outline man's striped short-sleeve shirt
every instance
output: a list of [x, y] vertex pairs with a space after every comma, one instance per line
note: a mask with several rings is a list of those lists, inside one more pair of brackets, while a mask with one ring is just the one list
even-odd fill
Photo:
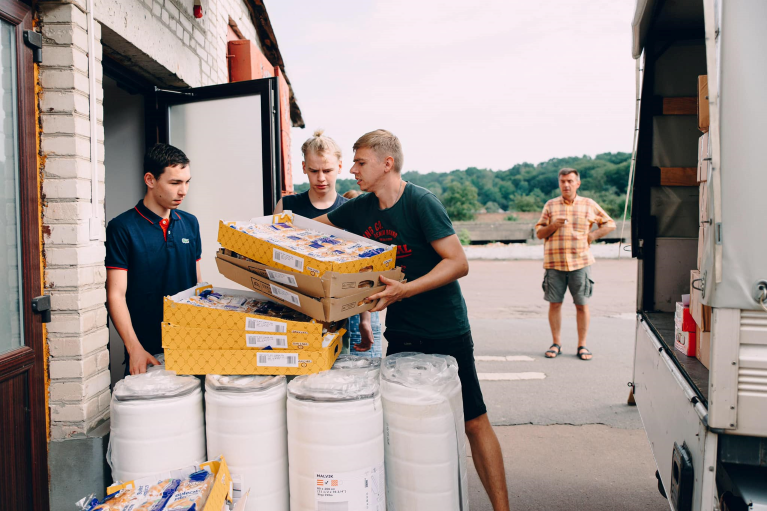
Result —
[[595, 261], [589, 247], [588, 235], [594, 223], [601, 227], [609, 223], [615, 228], [615, 223], [611, 218], [596, 202], [589, 198], [578, 196], [569, 203], [561, 196], [546, 202], [541, 217], [535, 227], [536, 232], [540, 229], [549, 225], [553, 219], [563, 217], [567, 219], [567, 223], [544, 241], [544, 268], [565, 271], [574, 271], [590, 265]]

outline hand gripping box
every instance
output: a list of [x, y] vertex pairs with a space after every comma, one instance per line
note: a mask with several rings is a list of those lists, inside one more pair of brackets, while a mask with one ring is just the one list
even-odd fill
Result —
[[172, 296], [164, 298], [163, 315], [164, 322], [179, 326], [198, 328], [234, 330], [244, 330], [250, 332], [287, 334], [291, 337], [297, 335], [305, 337], [309, 335], [321, 338], [323, 325], [313, 320], [309, 322], [285, 320], [275, 317], [225, 310], [202, 307], [178, 302], [183, 299], [198, 295], [204, 291], [209, 289], [222, 294], [269, 301], [269, 297], [252, 292], [223, 288], [216, 288], [206, 283], [201, 283], [196, 286]]
[[[359, 290], [355, 293], [339, 298], [316, 298], [297, 292], [294, 288], [274, 282], [231, 262], [232, 258], [228, 257], [224, 260], [219, 253], [216, 262], [220, 273], [229, 279], [243, 286], [263, 295], [276, 302], [280, 303], [320, 321], [326, 322], [339, 321], [369, 310], [377, 304], [377, 300], [372, 302], [366, 302], [367, 297], [385, 290], [384, 285]], [[404, 276], [398, 267], [397, 269], [379, 273], [393, 280], [402, 281]]]
[[332, 334], [328, 346], [318, 350], [230, 349], [165, 349], [165, 362], [166, 368], [180, 374], [200, 375], [205, 374], [239, 375], [299, 375], [312, 374], [330, 369], [340, 353], [344, 329]]
[[106, 491], [107, 496], [124, 489], [134, 489], [144, 485], [153, 485], [160, 481], [167, 479], [183, 479], [200, 470], [206, 470], [214, 475], [213, 485], [203, 507], [198, 511], [221, 511], [226, 501], [232, 502], [232, 479], [225, 458], [222, 456], [216, 460], [209, 461], [196, 466], [191, 466], [168, 472], [146, 477], [139, 480], [130, 481], [108, 487]]
[[[396, 259], [396, 247], [383, 244], [312, 220], [286, 211], [277, 215], [255, 218], [247, 222], [219, 222], [218, 241], [222, 247], [255, 261], [279, 270], [285, 270], [311, 276], [320, 277], [327, 272], [348, 273], [358, 273], [362, 271], [386, 271], [394, 268]], [[289, 222], [294, 226], [332, 235], [344, 240], [361, 242], [384, 251], [374, 256], [344, 262], [337, 262], [321, 260], [245, 233], [236, 228], [253, 224], [274, 225]]]
[[311, 297], [320, 298], [340, 298], [356, 294], [365, 289], [380, 286], [380, 275], [394, 280], [401, 271], [399, 267], [384, 271], [363, 271], [356, 273], [341, 273], [330, 271], [319, 277], [315, 277], [293, 272], [279, 271], [270, 266], [246, 259], [227, 249], [221, 249], [217, 254], [217, 258], [239, 267], [277, 284], [284, 286], [289, 289]]

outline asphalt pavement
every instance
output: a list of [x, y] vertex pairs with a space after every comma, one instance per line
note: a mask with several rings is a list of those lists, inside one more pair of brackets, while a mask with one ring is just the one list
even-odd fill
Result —
[[[658, 494], [653, 456], [636, 408], [626, 405], [632, 373], [635, 322], [633, 312], [636, 293], [636, 263], [630, 260], [599, 260], [593, 269], [596, 285], [591, 308], [593, 313], [588, 345], [595, 357], [589, 362], [575, 358], [577, 339], [574, 312], [570, 299], [566, 299], [563, 326], [563, 354], [551, 361], [542, 355], [552, 342], [540, 285], [541, 261], [471, 261], [470, 275], [461, 280], [469, 311], [475, 345], [475, 355], [490, 419], [502, 444], [512, 510], [631, 510], [666, 511], [670, 505]], [[472, 511], [492, 510], [474, 468], [470, 462], [470, 503]]]

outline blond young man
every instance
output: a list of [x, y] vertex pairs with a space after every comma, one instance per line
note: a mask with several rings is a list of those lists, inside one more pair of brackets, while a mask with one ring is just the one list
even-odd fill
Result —
[[466, 433], [470, 443], [473, 461], [495, 511], [504, 511], [509, 509], [503, 461], [500, 445], [488, 419], [474, 362], [473, 342], [465, 303], [457, 280], [468, 274], [468, 262], [445, 209], [434, 194], [425, 189], [402, 180], [403, 153], [399, 138], [385, 130], [376, 130], [362, 136], [354, 145], [354, 164], [351, 170], [361, 190], [369, 193], [346, 203], [334, 211], [316, 219], [384, 243], [397, 245], [397, 265], [402, 267], [408, 281], [403, 283], [380, 277], [387, 289], [368, 298], [379, 301], [373, 312], [388, 308], [386, 320], [387, 355], [409, 351], [450, 355], [457, 359], [462, 388]]
[[[553, 339], [553, 343], [545, 354], [546, 358], [554, 358], [561, 353], [561, 312], [564, 296], [568, 288], [575, 303], [578, 334], [578, 346], [576, 354], [581, 360], [590, 360], [593, 356], [586, 346], [590, 316], [588, 301], [593, 292], [594, 282], [591, 278], [591, 266], [595, 261], [589, 247], [592, 242], [603, 237], [616, 228], [616, 224], [594, 200], [576, 195], [581, 182], [578, 171], [571, 168], [565, 168], [559, 171], [559, 184], [561, 196], [550, 200], [545, 204], [541, 217], [535, 227], [537, 237], [544, 240], [544, 267], [545, 271], [543, 283], [544, 299], [549, 302], [549, 321]], [[593, 224], [599, 227], [592, 232]]]

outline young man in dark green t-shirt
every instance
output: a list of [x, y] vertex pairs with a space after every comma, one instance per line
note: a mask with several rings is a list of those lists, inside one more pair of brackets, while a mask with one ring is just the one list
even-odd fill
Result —
[[361, 137], [353, 147], [355, 154], [352, 171], [362, 191], [371, 192], [356, 198], [317, 220], [384, 243], [397, 246], [397, 265], [402, 267], [408, 282], [402, 283], [381, 277], [387, 289], [369, 298], [381, 300], [372, 311], [379, 311], [388, 307], [385, 336], [388, 342], [387, 355], [408, 351], [451, 355], [457, 360], [461, 382], [466, 431], [475, 465], [495, 511], [509, 510], [509, 506], [501, 448], [487, 415], [474, 363], [473, 344], [466, 306], [457, 280], [469, 273], [468, 261], [444, 207], [432, 192], [401, 180], [403, 157], [401, 145], [397, 137], [385, 130], [376, 130]]

